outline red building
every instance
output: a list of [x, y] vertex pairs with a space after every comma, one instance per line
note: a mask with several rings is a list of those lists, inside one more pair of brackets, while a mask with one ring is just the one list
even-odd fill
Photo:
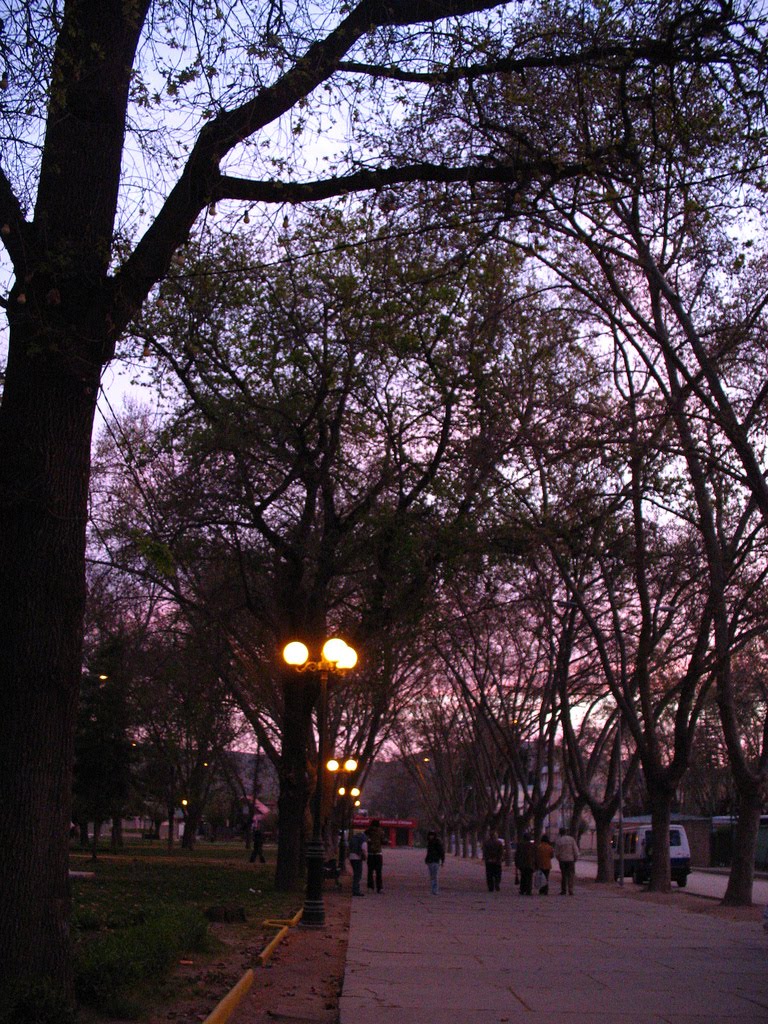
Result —
[[[387, 835], [390, 847], [401, 846], [413, 846], [415, 831], [418, 826], [418, 821], [410, 819], [379, 819], [380, 825]], [[364, 830], [368, 828], [374, 818], [357, 816], [353, 820], [353, 827]]]

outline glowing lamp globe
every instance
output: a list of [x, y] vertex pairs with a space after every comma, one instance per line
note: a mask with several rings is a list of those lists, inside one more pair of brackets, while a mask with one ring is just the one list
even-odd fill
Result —
[[324, 660], [336, 665], [343, 656], [347, 646], [345, 642], [339, 638], [331, 638], [324, 643], [322, 650], [322, 655]]
[[285, 662], [291, 666], [299, 666], [303, 665], [307, 662], [309, 655], [308, 647], [299, 641], [294, 641], [287, 644], [283, 651], [283, 657]]
[[336, 667], [339, 669], [350, 669], [354, 667], [358, 659], [357, 652], [351, 647], [345, 644], [345, 649], [336, 661]]

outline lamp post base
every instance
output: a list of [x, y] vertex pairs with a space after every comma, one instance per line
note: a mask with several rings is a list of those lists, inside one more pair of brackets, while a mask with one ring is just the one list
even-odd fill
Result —
[[305, 901], [300, 925], [309, 928], [320, 928], [325, 926], [325, 913], [322, 889], [323, 883], [323, 845], [321, 839], [313, 839], [308, 842], [306, 859], [307, 873], [307, 881]]

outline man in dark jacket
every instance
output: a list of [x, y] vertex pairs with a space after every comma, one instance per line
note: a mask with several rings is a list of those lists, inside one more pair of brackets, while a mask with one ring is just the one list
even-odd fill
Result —
[[496, 830], [492, 829], [483, 845], [483, 858], [485, 865], [487, 887], [489, 892], [499, 891], [502, 872], [502, 865], [504, 853], [504, 844], [498, 836]]
[[519, 872], [520, 878], [520, 895], [532, 895], [532, 884], [535, 867], [535, 844], [528, 833], [524, 833], [521, 840], [518, 844], [515, 854], [515, 865]]
[[374, 890], [378, 893], [382, 893], [383, 844], [385, 835], [378, 818], [373, 818], [366, 832], [368, 847], [368, 859], [367, 886], [368, 890]]

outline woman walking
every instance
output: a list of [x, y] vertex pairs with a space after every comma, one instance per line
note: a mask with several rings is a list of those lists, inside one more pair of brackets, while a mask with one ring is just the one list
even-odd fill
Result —
[[543, 834], [535, 848], [535, 859], [536, 869], [542, 873], [544, 877], [544, 883], [538, 888], [539, 895], [548, 895], [549, 877], [554, 853], [554, 849], [547, 834]]
[[429, 830], [427, 837], [427, 849], [425, 859], [429, 872], [431, 891], [432, 895], [437, 895], [439, 891], [438, 886], [438, 875], [440, 866], [444, 863], [445, 857], [445, 853], [443, 845], [435, 831]]

